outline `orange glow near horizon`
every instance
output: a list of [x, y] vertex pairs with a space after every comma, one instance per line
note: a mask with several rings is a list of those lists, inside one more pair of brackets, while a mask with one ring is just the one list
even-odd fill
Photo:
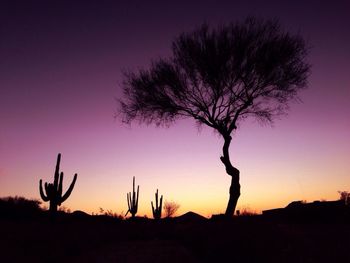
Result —
[[[150, 202], [154, 200], [154, 194], [157, 188], [166, 201], [174, 201], [181, 205], [177, 215], [192, 211], [208, 217], [214, 214], [224, 213], [227, 204], [230, 179], [219, 160], [222, 140], [208, 129], [204, 129], [199, 133], [194, 129], [186, 135], [179, 133], [184, 125], [192, 125], [189, 120], [180, 125], [165, 129], [146, 127], [118, 128], [126, 134], [119, 133], [120, 140], [112, 144], [111, 152], [99, 153], [90, 152], [84, 155], [85, 161], [76, 153], [62, 153], [61, 168], [65, 175], [63, 183], [66, 191], [75, 172], [79, 175], [71, 197], [62, 205], [72, 210], [80, 210], [90, 213], [99, 213], [99, 209], [110, 210], [119, 214], [125, 214], [127, 210], [126, 193], [132, 190], [132, 177], [136, 176], [136, 185], [140, 185], [140, 198], [138, 215], [152, 217]], [[286, 206], [290, 201], [301, 200], [312, 201], [321, 199], [335, 200], [339, 197], [337, 190], [345, 190], [348, 183], [346, 158], [338, 155], [332, 164], [337, 163], [335, 167], [328, 165], [322, 152], [307, 159], [298, 151], [298, 142], [294, 141], [287, 150], [282, 141], [293, 138], [294, 132], [288, 133], [288, 128], [281, 124], [279, 129], [257, 126], [260, 132], [255, 141], [256, 148], [253, 152], [247, 151], [244, 141], [249, 147], [253, 144], [248, 130], [256, 124], [247, 122], [246, 127], [242, 126], [233, 140], [231, 148], [231, 158], [241, 171], [241, 196], [238, 203], [237, 210], [248, 209], [259, 213], [263, 210]], [[52, 182], [56, 158], [56, 154], [51, 154], [38, 167], [35, 160], [27, 160], [26, 166], [17, 167], [15, 171], [18, 175], [30, 171], [21, 180], [22, 189], [9, 186], [15, 181], [8, 177], [3, 177], [7, 192], [2, 191], [1, 195], [22, 195], [32, 198], [40, 199], [38, 188], [39, 179]], [[272, 145], [267, 138], [284, 129], [286, 129], [282, 140], [268, 150], [267, 145]], [[141, 144], [146, 138], [138, 136], [139, 132], [150, 128], [150, 139], [157, 137], [160, 144], [154, 145], [148, 142]], [[127, 142], [122, 136], [133, 136], [133, 141]], [[180, 140], [187, 142], [179, 145]], [[93, 161], [94, 156], [99, 157]], [[333, 180], [335, 175], [338, 180]], [[48, 206], [48, 202], [42, 204]], [[288, 124], [287, 120], [283, 123]]]

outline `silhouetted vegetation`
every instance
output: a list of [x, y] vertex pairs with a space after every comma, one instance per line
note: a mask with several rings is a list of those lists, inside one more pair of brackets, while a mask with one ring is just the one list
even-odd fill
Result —
[[71, 213], [71, 209], [67, 207], [61, 205], [58, 209], [58, 211], [66, 213]]
[[294, 201], [290, 203], [284, 208], [277, 208], [263, 211], [263, 214], [267, 219], [282, 222], [282, 221], [293, 222], [311, 223], [314, 222], [334, 222], [343, 223], [347, 222], [350, 223], [350, 206], [346, 204], [344, 200], [328, 201], [317, 201], [319, 200], [308, 203], [304, 201]]
[[230, 196], [225, 214], [229, 217], [233, 216], [240, 193], [240, 171], [232, 165], [229, 155], [229, 147], [232, 139], [231, 135], [237, 128], [240, 122], [248, 117], [254, 117], [263, 122], [272, 122], [274, 117], [285, 113], [288, 109], [288, 102], [296, 98], [298, 92], [306, 86], [310, 67], [305, 61], [307, 50], [304, 40], [300, 35], [294, 35], [282, 30], [277, 20], [261, 20], [254, 18], [249, 18], [241, 23], [233, 23], [213, 29], [205, 24], [192, 32], [182, 34], [172, 42], [172, 54], [169, 58], [155, 60], [149, 69], [126, 73], [123, 88], [124, 96], [120, 103], [123, 120], [128, 123], [134, 120], [138, 120], [147, 124], [168, 125], [180, 118], [191, 118], [201, 125], [206, 125], [214, 129], [224, 139], [223, 154], [220, 158], [226, 169], [227, 174], [231, 177]]
[[164, 205], [164, 209], [165, 217], [169, 218], [174, 216], [179, 208], [180, 208], [180, 205], [177, 203], [173, 201], [165, 201]]
[[338, 192], [340, 195], [340, 200], [342, 200], [346, 203], [344, 204], [349, 204], [350, 202], [349, 203], [350, 199], [350, 192], [346, 191], [338, 191]]
[[[91, 216], [81, 211], [75, 211], [71, 214], [57, 213], [54, 222], [42, 212], [43, 217], [28, 218], [24, 220], [14, 220], [0, 217], [0, 232], [1, 262], [136, 262], [227, 262], [255, 262], [286, 263], [303, 262], [350, 262], [348, 238], [350, 234], [350, 221], [328, 221], [296, 221], [292, 218], [288, 220], [271, 220], [267, 217], [261, 215], [236, 217], [232, 219], [225, 217], [210, 220], [195, 213], [189, 212], [181, 216], [158, 221], [155, 225], [154, 220], [140, 217], [135, 220], [120, 220], [110, 215], [103, 215]], [[101, 209], [101, 213], [107, 212]]]
[[[124, 217], [101, 207], [97, 215], [89, 215], [82, 211], [76, 211], [69, 213], [58, 211], [54, 219], [41, 209], [39, 200], [16, 197], [0, 198], [0, 246], [2, 250], [0, 257], [1, 262], [170, 262], [223, 262], [229, 260], [235, 262], [285, 262], [289, 263], [300, 262], [350, 262], [348, 235], [350, 235], [350, 207], [343, 199], [345, 191], [342, 191], [340, 200], [307, 203], [303, 201], [293, 201], [285, 208], [270, 210], [261, 215], [256, 214], [246, 207], [242, 207], [240, 216], [231, 218], [221, 215], [208, 219], [193, 212], [188, 212], [177, 217], [173, 217], [179, 206], [176, 202], [164, 202], [164, 209], [167, 220], [154, 221], [145, 217], [133, 217], [135, 220], [122, 220]], [[128, 201], [136, 216], [138, 194], [135, 190], [135, 178], [133, 178], [133, 192], [128, 193]], [[153, 210], [161, 211], [162, 199], [156, 190], [156, 205]], [[160, 212], [157, 216], [162, 217]]]
[[93, 216], [105, 216], [113, 218], [116, 218], [122, 220], [124, 219], [124, 215], [122, 213], [120, 214], [117, 213], [112, 211], [113, 210], [107, 209], [106, 210], [101, 207], [100, 208], [98, 213], [92, 213]]
[[156, 201], [155, 208], [152, 201], [151, 202], [153, 217], [153, 218], [157, 220], [161, 219], [162, 213], [162, 207], [163, 195], [162, 195], [159, 200], [158, 197], [158, 188], [155, 194], [155, 203]]
[[127, 214], [126, 212], [125, 216], [130, 212], [132, 216], [132, 218], [135, 218], [135, 216], [138, 210], [139, 191], [139, 185], [137, 188], [137, 194], [135, 191], [135, 177], [133, 177], [133, 192], [131, 193], [132, 192], [127, 193], [127, 197], [128, 209]]
[[241, 208], [241, 209], [236, 211], [236, 215], [239, 216], [254, 216], [259, 214], [255, 211], [246, 206], [246, 207]]
[[74, 187], [77, 178], [77, 174], [75, 174], [72, 182], [68, 189], [64, 195], [62, 195], [63, 181], [63, 172], [59, 173], [60, 166], [61, 154], [58, 154], [56, 166], [54, 176], [54, 182], [52, 183], [45, 183], [44, 185], [45, 189], [45, 193], [44, 193], [42, 185], [42, 181], [40, 178], [39, 187], [40, 195], [44, 202], [50, 201], [50, 204], [49, 210], [52, 214], [57, 212], [57, 206], [60, 206], [70, 195]]
[[17, 196], [13, 197], [6, 197], [0, 198], [0, 213], [1, 217], [12, 218], [20, 218], [20, 217], [24, 218], [33, 216], [37, 216], [42, 210], [40, 207], [41, 202], [39, 200], [33, 199], [27, 199], [24, 197]]

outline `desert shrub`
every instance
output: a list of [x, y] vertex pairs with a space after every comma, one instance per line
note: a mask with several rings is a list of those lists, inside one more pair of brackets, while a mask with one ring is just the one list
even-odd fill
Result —
[[36, 199], [27, 199], [24, 197], [16, 196], [14, 197], [6, 197], [0, 198], [0, 214], [4, 217], [10, 217], [23, 216], [25, 217], [35, 215], [42, 211], [41, 206], [40, 208], [41, 201], [40, 201]]
[[344, 201], [346, 203], [344, 204], [349, 204], [350, 202], [350, 192], [346, 191], [338, 191], [339, 195], [340, 193], [340, 197], [339, 199]]
[[58, 211], [66, 213], [71, 213], [71, 209], [70, 209], [67, 207], [62, 205], [62, 207], [61, 205], [58, 209]]
[[247, 206], [240, 209], [241, 210], [237, 210], [237, 212], [239, 211], [239, 213], [236, 213], [238, 214], [236, 215], [243, 216], [253, 216], [259, 214], [256, 211], [251, 209], [251, 208]]
[[179, 208], [180, 208], [180, 205], [177, 203], [173, 201], [165, 201], [164, 203], [164, 207], [163, 207], [164, 209], [165, 217], [169, 218], [170, 217], [174, 216]]
[[119, 219], [123, 220], [125, 217], [123, 216], [123, 212], [121, 212], [121, 214], [116, 213], [109, 209], [106, 210], [101, 207], [99, 208], [99, 212], [95, 213], [92, 213], [92, 215], [98, 215], [96, 216], [101, 215], [106, 216]]

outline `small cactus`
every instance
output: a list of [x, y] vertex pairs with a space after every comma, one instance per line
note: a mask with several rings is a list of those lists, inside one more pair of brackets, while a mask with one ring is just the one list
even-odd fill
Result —
[[44, 186], [46, 194], [45, 196], [42, 185], [42, 180], [40, 179], [39, 183], [39, 187], [40, 195], [44, 202], [50, 201], [50, 205], [49, 210], [52, 214], [57, 212], [57, 206], [60, 206], [70, 195], [74, 187], [77, 178], [77, 174], [75, 174], [72, 182], [65, 194], [62, 196], [63, 173], [63, 172], [59, 173], [61, 155], [59, 152], [57, 159], [57, 160], [54, 177], [54, 182], [52, 183], [45, 183]]
[[160, 201], [158, 206], [158, 188], [155, 194], [156, 205], [154, 209], [154, 206], [152, 200], [151, 202], [152, 210], [154, 219], [157, 220], [159, 220], [161, 218], [162, 212], [162, 206], [163, 196], [161, 196], [159, 201]]
[[125, 216], [130, 212], [132, 216], [132, 218], [134, 218], [137, 212], [138, 208], [139, 190], [139, 185], [137, 188], [137, 194], [136, 196], [135, 187], [135, 177], [133, 177], [133, 192], [131, 196], [131, 192], [127, 193], [128, 210]]

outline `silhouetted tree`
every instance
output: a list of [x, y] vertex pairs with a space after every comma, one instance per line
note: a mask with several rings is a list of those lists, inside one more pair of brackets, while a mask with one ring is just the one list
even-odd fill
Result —
[[57, 161], [54, 176], [54, 182], [52, 183], [46, 183], [44, 184], [45, 192], [46, 193], [44, 193], [42, 185], [42, 181], [40, 178], [39, 185], [39, 189], [41, 198], [46, 202], [49, 201], [50, 203], [49, 211], [52, 213], [56, 213], [57, 211], [57, 206], [60, 206], [70, 195], [74, 187], [77, 178], [77, 174], [75, 174], [72, 182], [68, 189], [64, 195], [62, 195], [63, 191], [63, 176], [64, 176], [63, 172], [59, 173], [60, 166], [61, 154], [59, 153], [57, 157]]
[[177, 203], [173, 201], [165, 201], [164, 204], [164, 209], [165, 217], [167, 217], [168, 218], [174, 216], [177, 211], [180, 207], [181, 206]]
[[204, 124], [212, 128], [224, 138], [223, 154], [220, 158], [231, 178], [230, 196], [226, 212], [227, 217], [233, 215], [240, 194], [239, 171], [230, 161], [229, 148], [232, 139], [231, 135], [243, 119], [252, 116], [263, 122], [272, 122], [275, 116], [285, 113], [288, 108], [288, 101], [296, 97], [298, 91], [306, 86], [310, 66], [305, 61], [307, 50], [304, 40], [301, 36], [291, 34], [282, 30], [277, 20], [260, 20], [252, 17], [247, 19], [242, 23], [234, 23], [213, 29], [205, 24], [193, 32], [180, 34], [172, 43], [172, 56], [154, 61], [149, 69], [125, 73], [123, 87], [124, 97], [120, 102], [120, 110], [123, 115], [123, 121], [129, 123], [135, 119], [148, 124], [167, 125], [180, 118], [194, 118], [200, 125]]
[[348, 204], [350, 199], [350, 192], [346, 191], [338, 191], [338, 192], [340, 195], [340, 200], [343, 200], [345, 204]]

